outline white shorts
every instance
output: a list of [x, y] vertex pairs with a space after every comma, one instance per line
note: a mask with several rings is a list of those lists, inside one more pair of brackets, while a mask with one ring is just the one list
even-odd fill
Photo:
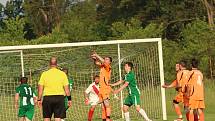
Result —
[[96, 105], [99, 103], [99, 100], [90, 100], [90, 104], [91, 106]]

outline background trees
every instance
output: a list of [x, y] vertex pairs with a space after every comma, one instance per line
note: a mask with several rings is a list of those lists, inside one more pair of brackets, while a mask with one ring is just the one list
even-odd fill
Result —
[[91, 41], [117, 39], [127, 39], [157, 37], [162, 37], [163, 41], [164, 57], [165, 68], [165, 76], [168, 80], [174, 77], [174, 64], [181, 59], [186, 59], [197, 58], [201, 60], [201, 68], [209, 78], [213, 78], [215, 74], [215, 45], [214, 41], [215, 37], [214, 26], [214, 1], [202, 0], [180, 0], [128, 0], [30, 0], [26, 1], [18, 0], [7, 2], [6, 6], [0, 5], [0, 45], [32, 44], [51, 43], [87, 41]]

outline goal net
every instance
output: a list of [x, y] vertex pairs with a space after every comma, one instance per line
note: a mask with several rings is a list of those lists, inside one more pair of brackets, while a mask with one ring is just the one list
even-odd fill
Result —
[[[37, 90], [38, 81], [42, 72], [49, 69], [48, 65], [50, 57], [55, 56], [58, 58], [58, 65], [60, 69], [65, 67], [69, 69], [69, 78], [74, 81], [73, 87], [71, 92], [72, 98], [72, 107], [68, 109], [66, 121], [86, 121], [89, 108], [90, 107], [84, 104], [84, 90], [92, 83], [94, 75], [99, 74], [99, 68], [93, 64], [93, 60], [89, 57], [93, 50], [102, 56], [111, 56], [113, 59], [112, 66], [111, 83], [112, 83], [124, 78], [125, 71], [123, 65], [126, 61], [133, 62], [138, 86], [141, 92], [141, 107], [143, 107], [151, 119], [161, 119], [166, 120], [166, 114], [165, 93], [161, 86], [163, 83], [163, 65], [162, 56], [161, 39], [157, 38], [152, 39], [145, 39], [123, 40], [105, 41], [91, 42], [71, 43], [36, 45], [14, 46], [8, 46], [0, 47], [0, 95], [0, 112], [1, 110], [0, 116], [1, 120], [13, 121], [17, 120], [17, 111], [14, 107], [14, 101], [15, 89], [19, 84], [18, 80], [20, 76], [25, 76], [29, 78], [29, 84]], [[116, 99], [112, 94], [110, 99], [112, 111], [111, 118], [114, 120], [123, 120], [122, 106], [124, 98], [127, 96], [127, 90], [124, 90], [123, 92], [117, 95], [120, 99]], [[144, 120], [136, 111], [134, 106], [129, 109], [131, 119], [140, 120]], [[42, 120], [42, 111], [37, 106], [35, 109], [34, 121], [38, 121]], [[93, 120], [101, 120], [101, 106], [97, 105], [94, 115]], [[115, 87], [112, 89], [116, 89], [120, 87]]]

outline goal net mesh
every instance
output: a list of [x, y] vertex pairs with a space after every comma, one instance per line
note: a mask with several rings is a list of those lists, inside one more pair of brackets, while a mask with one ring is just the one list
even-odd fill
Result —
[[[120, 63], [119, 62], [118, 44], [104, 45], [86, 46], [74, 47], [69, 47], [34, 49], [22, 50], [23, 56], [24, 73], [29, 79], [29, 84], [37, 91], [37, 86], [41, 73], [49, 69], [48, 65], [50, 57], [55, 56], [58, 58], [58, 65], [60, 69], [65, 67], [69, 69], [69, 78], [74, 81], [73, 87], [71, 92], [72, 96], [72, 107], [67, 110], [67, 121], [86, 121], [88, 113], [90, 106], [84, 105], [84, 92], [87, 87], [92, 83], [94, 75], [99, 75], [99, 68], [95, 65], [90, 57], [91, 51], [96, 51], [101, 57], [107, 56], [111, 56], [113, 59], [112, 65], [111, 84], [117, 81], [120, 79], [119, 66], [121, 63], [121, 74], [123, 79], [125, 73], [123, 64], [128, 61], [134, 63], [134, 71], [136, 75], [137, 84], [141, 92], [141, 105], [151, 119], [162, 119], [162, 106], [161, 97], [159, 61], [158, 46], [157, 42], [150, 42], [144, 43], [120, 44]], [[21, 56], [20, 52], [5, 52], [0, 54], [0, 101], [1, 99], [0, 108], [0, 116], [1, 120], [8, 121], [14, 121], [18, 119], [17, 114], [18, 111], [14, 108], [14, 101], [15, 89], [19, 84], [19, 78], [22, 74], [21, 63]], [[120, 94], [116, 95], [120, 98], [116, 99], [112, 94], [110, 99], [111, 107], [111, 118], [114, 120], [122, 120], [121, 102], [127, 95], [127, 90], [125, 89], [122, 93], [122, 99]], [[131, 119], [140, 120], [144, 120], [136, 111], [134, 105], [129, 110]], [[101, 120], [101, 106], [98, 104], [94, 113], [93, 120]], [[35, 109], [35, 114], [33, 120], [38, 121], [42, 120], [42, 110], [37, 107]], [[114, 90], [120, 87], [113, 87]]]

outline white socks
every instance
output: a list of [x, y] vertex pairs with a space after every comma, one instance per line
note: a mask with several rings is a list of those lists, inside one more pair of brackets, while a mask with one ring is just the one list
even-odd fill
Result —
[[145, 120], [150, 121], [151, 121], [148, 117], [146, 113], [143, 109], [140, 109], [139, 113], [143, 116]]
[[130, 119], [129, 112], [125, 112], [127, 113], [124, 113], [125, 119], [126, 121], [130, 121]]

